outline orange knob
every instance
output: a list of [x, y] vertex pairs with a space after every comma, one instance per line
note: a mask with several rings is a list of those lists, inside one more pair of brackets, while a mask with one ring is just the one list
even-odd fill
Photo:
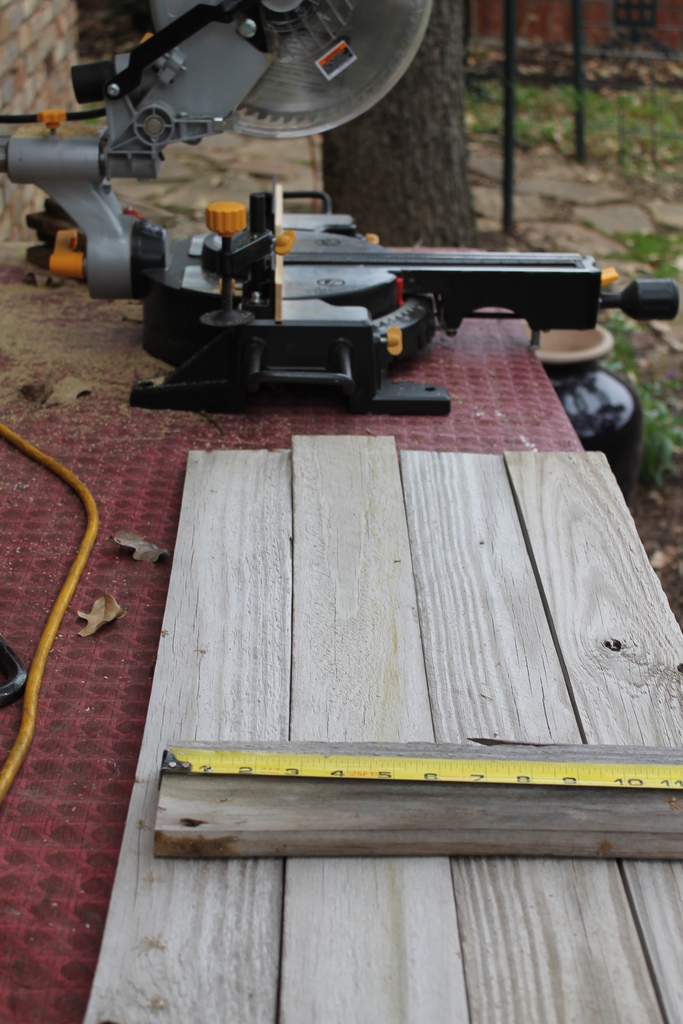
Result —
[[602, 268], [601, 275], [601, 285], [604, 286], [614, 283], [618, 280], [620, 276], [616, 268], [612, 267]]
[[246, 205], [236, 202], [227, 201], [209, 204], [206, 208], [206, 223], [208, 228], [222, 237], [231, 237], [245, 229], [247, 225]]
[[392, 325], [387, 331], [386, 337], [387, 339], [387, 346], [389, 354], [395, 357], [400, 355], [403, 350], [403, 336], [401, 328]]
[[49, 268], [50, 272], [58, 275], [80, 279], [85, 279], [84, 264], [84, 253], [75, 251], [78, 244], [78, 229], [62, 229], [56, 232], [54, 250], [49, 259]]
[[57, 129], [59, 125], [67, 120], [66, 111], [59, 109], [45, 109], [37, 113], [36, 118], [37, 122], [41, 123], [45, 123], [48, 128], [53, 131]]
[[293, 247], [296, 240], [296, 235], [294, 231], [290, 230], [285, 230], [276, 237], [274, 248], [276, 254], [282, 256], [287, 255]]

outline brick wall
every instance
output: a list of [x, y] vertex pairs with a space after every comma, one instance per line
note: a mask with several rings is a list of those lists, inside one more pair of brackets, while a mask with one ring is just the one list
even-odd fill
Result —
[[[30, 113], [47, 107], [76, 108], [70, 77], [70, 66], [77, 61], [77, 8], [75, 0], [0, 0], [0, 112], [8, 114]], [[25, 227], [24, 216], [28, 211], [43, 208], [44, 194], [34, 186], [12, 184], [5, 175], [0, 174], [0, 240], [34, 238], [33, 232]], [[11, 126], [0, 126], [0, 133], [11, 133]]]
[[[517, 7], [517, 24], [519, 38], [533, 43], [570, 44], [573, 37], [571, 0], [519, 0]], [[614, 40], [617, 29], [614, 0], [583, 0], [584, 43], [589, 47], [607, 46]], [[643, 38], [677, 51], [683, 50], [683, 3], [679, 0], [656, 0], [656, 26], [653, 32], [645, 31]], [[500, 41], [503, 35], [504, 0], [468, 0], [471, 30], [481, 39]]]

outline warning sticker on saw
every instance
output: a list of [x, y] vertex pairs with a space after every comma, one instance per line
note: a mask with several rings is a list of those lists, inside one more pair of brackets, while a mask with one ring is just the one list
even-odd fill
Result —
[[328, 81], [333, 79], [358, 59], [346, 41], [342, 41], [316, 61], [316, 65]]

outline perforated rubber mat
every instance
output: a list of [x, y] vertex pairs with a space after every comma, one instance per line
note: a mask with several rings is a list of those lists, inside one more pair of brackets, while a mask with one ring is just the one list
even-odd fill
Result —
[[[33, 1024], [77, 1024], [84, 1014], [105, 920], [145, 718], [170, 571], [170, 559], [154, 564], [135, 562], [109, 538], [119, 529], [131, 529], [172, 551], [177, 529], [187, 453], [191, 448], [289, 448], [294, 433], [394, 434], [400, 448], [500, 453], [507, 449], [580, 450], [580, 445], [540, 365], [528, 349], [519, 323], [467, 322], [454, 338], [438, 337], [428, 354], [401, 371], [400, 377], [448, 386], [454, 404], [450, 417], [350, 417], [341, 399], [331, 394], [259, 394], [240, 416], [146, 411], [127, 407], [128, 390], [135, 379], [159, 375], [162, 365], [142, 351], [138, 304], [90, 301], [83, 287], [70, 283], [54, 291], [25, 284], [18, 246], [0, 246], [0, 420], [73, 470], [87, 484], [100, 508], [101, 524], [98, 541], [46, 666], [33, 748], [0, 812], [0, 1020]], [[60, 481], [0, 440], [0, 631], [27, 664], [82, 535], [85, 519], [78, 498]], [[70, 375], [90, 383], [93, 392], [69, 405], [46, 407], [22, 397], [19, 387], [40, 384], [50, 375], [56, 381]], [[126, 617], [87, 639], [76, 636], [83, 623], [76, 615], [108, 590], [127, 611]], [[20, 705], [0, 708], [0, 758], [9, 750], [19, 723]]]

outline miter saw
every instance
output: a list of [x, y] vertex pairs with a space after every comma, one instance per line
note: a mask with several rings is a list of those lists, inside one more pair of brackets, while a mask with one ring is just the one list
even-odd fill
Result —
[[112, 177], [157, 178], [165, 146], [176, 141], [192, 145], [224, 129], [264, 137], [302, 136], [335, 127], [366, 111], [392, 88], [409, 65], [421, 43], [430, 16], [431, 0], [221, 0], [217, 3], [150, 0], [156, 31], [129, 53], [71, 69], [76, 98], [82, 104], [105, 102], [106, 130], [88, 128], [74, 135], [63, 122], [93, 115], [45, 111], [27, 118], [44, 122], [40, 134], [20, 133], [0, 141], [0, 167], [13, 181], [39, 184], [70, 216], [87, 239], [85, 252], [79, 252], [77, 233], [58, 233], [50, 269], [86, 278], [92, 297], [143, 297], [146, 349], [179, 367], [163, 380], [138, 382], [130, 395], [134, 405], [236, 412], [259, 387], [290, 385], [331, 386], [347, 395], [351, 412], [448, 413], [451, 401], [445, 388], [393, 380], [392, 364], [427, 347], [438, 323], [452, 330], [470, 315], [526, 318], [536, 344], [541, 330], [593, 328], [600, 307], [619, 307], [636, 319], [667, 319], [677, 315], [679, 290], [673, 281], [635, 281], [622, 293], [601, 293], [601, 272], [591, 258], [574, 254], [438, 253], [387, 250], [372, 236], [359, 236], [351, 216], [333, 214], [326, 194], [321, 214], [287, 214], [282, 189], [252, 194], [249, 209], [228, 201], [207, 207], [207, 232], [169, 246], [164, 229], [121, 208], [111, 187]]

